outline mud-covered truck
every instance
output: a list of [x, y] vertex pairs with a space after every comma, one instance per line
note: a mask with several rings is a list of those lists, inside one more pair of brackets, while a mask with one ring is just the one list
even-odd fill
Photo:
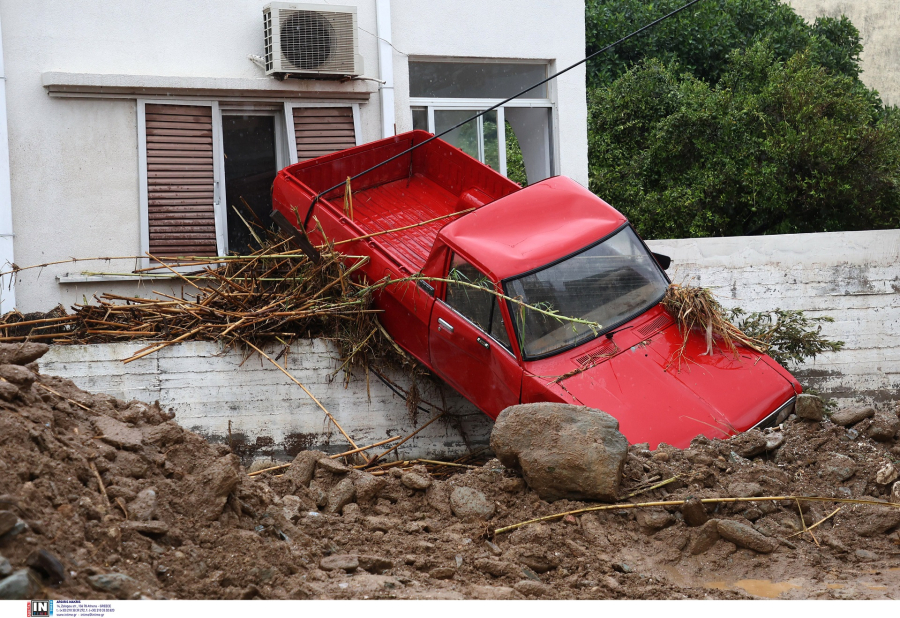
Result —
[[273, 208], [315, 243], [347, 241], [339, 246], [345, 254], [370, 258], [354, 274], [373, 282], [389, 277], [393, 282], [375, 296], [380, 321], [395, 342], [493, 419], [509, 405], [537, 402], [557, 402], [595, 407], [616, 417], [629, 442], [686, 446], [694, 436], [722, 437], [786, 418], [801, 388], [795, 378], [769, 356], [739, 345], [737, 355], [716, 350], [709, 354], [703, 333], [692, 333], [678, 368], [669, 363], [684, 343], [682, 333], [660, 303], [670, 282], [663, 268], [668, 260], [651, 252], [622, 214], [568, 177], [553, 177], [523, 188], [442, 140], [435, 139], [354, 180], [348, 197], [344, 185], [316, 198], [318, 194], [432, 137], [428, 132], [414, 131], [289, 166], [277, 174], [273, 189]]

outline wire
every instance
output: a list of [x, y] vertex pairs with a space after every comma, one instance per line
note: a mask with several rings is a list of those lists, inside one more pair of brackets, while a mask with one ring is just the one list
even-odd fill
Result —
[[[585, 63], [600, 54], [607, 51], [629, 39], [689, 8], [702, 0], [691, 0], [690, 2], [634, 31], [618, 40], [596, 51], [579, 61], [508, 98], [449, 128], [444, 131], [429, 138], [349, 178], [351, 182], [372, 171], [434, 140], [439, 138], [519, 97]], [[304, 221], [304, 226], [307, 224], [315, 206], [319, 199], [328, 193], [345, 185], [347, 181], [343, 181], [334, 186], [317, 194], [313, 199]]]

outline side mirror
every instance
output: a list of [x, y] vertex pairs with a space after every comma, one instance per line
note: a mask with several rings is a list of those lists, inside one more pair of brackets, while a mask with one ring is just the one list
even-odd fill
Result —
[[667, 270], [671, 264], [672, 261], [670, 257], [665, 255], [660, 254], [651, 252], [654, 258], [663, 270]]

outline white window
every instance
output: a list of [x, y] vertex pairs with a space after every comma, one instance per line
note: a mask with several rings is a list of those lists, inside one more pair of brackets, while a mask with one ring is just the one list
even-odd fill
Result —
[[[439, 133], [529, 87], [548, 76], [548, 64], [535, 62], [411, 59], [409, 63], [410, 98], [414, 128]], [[544, 84], [444, 136], [445, 140], [498, 171], [521, 183], [532, 183], [556, 174], [553, 158], [553, 105], [549, 95], [548, 84]]]
[[253, 250], [251, 228], [270, 226], [271, 186], [277, 171], [290, 164], [360, 144], [359, 104], [343, 103], [245, 102], [138, 100], [140, 194], [142, 252], [161, 257], [213, 256], [237, 252], [243, 254]]

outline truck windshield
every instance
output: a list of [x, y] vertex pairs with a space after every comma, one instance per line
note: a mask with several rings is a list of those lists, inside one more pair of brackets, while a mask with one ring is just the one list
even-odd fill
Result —
[[[656, 304], [665, 293], [668, 283], [655, 261], [630, 227], [625, 227], [607, 240], [540, 270], [505, 282], [506, 294], [527, 304], [558, 315], [559, 319], [510, 302], [508, 304], [522, 352], [526, 359], [545, 357], [595, 338], [610, 328]], [[600, 328], [568, 321], [565, 316], [599, 323]]]

